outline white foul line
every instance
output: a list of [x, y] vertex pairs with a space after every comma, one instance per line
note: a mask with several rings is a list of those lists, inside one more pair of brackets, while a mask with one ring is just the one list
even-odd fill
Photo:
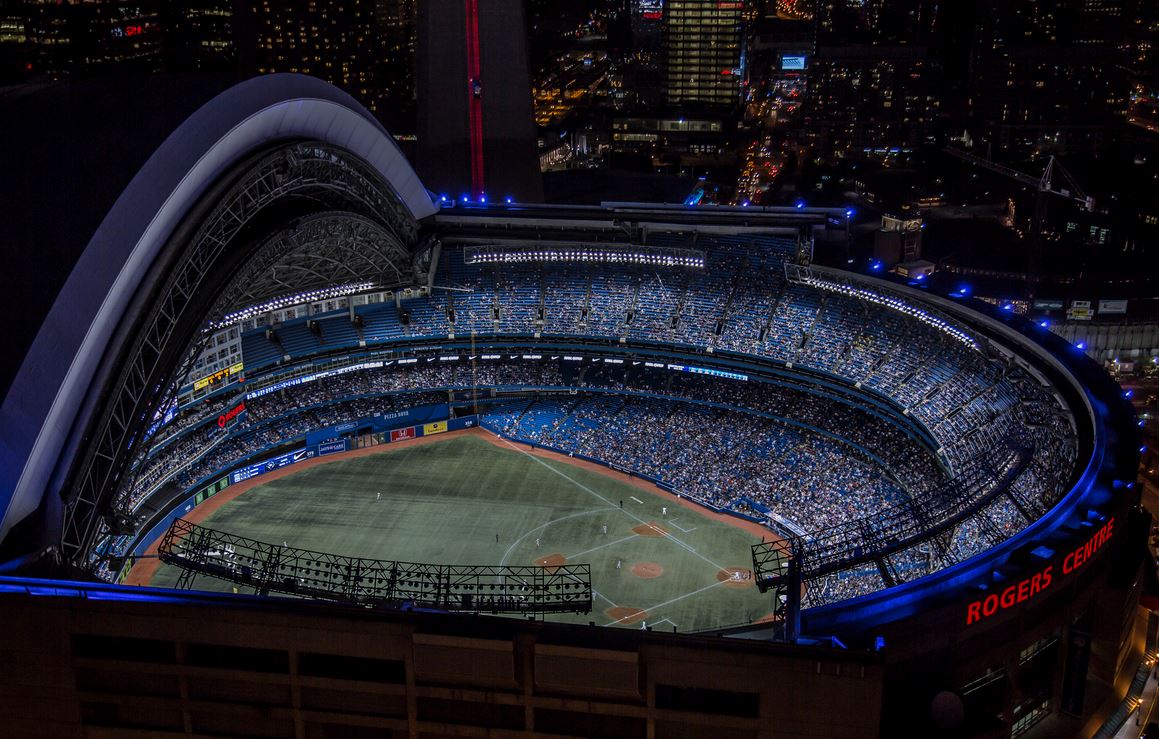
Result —
[[[659, 604], [654, 605], [648, 608], [640, 609], [646, 613], [650, 614], [657, 609], [667, 606], [684, 599], [701, 593], [709, 589], [722, 585], [725, 581], [718, 581], [709, 585], [669, 600]], [[604, 626], [610, 626], [620, 623], [626, 618], [631, 616], [626, 616], [619, 619], [610, 621]]]
[[[585, 485], [579, 482], [565, 473], [549, 465], [538, 457], [516, 446], [505, 438], [498, 437], [505, 443], [513, 449], [522, 453], [551, 471], [571, 482], [578, 487], [608, 504], [609, 507], [615, 508], [611, 501]], [[719, 570], [727, 569], [702, 555], [689, 545], [674, 536], [669, 532], [664, 532], [664, 538], [670, 540]], [[626, 510], [620, 509], [624, 514], [644, 525], [651, 527], [650, 523]], [[504, 558], [505, 562], [507, 554]]]
[[616, 603], [611, 600], [598, 591], [593, 589], [593, 594], [598, 597], [601, 598], [608, 603], [613, 607], [616, 607]]

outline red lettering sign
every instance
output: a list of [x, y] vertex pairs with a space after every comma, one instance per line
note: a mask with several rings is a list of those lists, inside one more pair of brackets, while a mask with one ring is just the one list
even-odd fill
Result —
[[1064, 574], [1069, 574], [1081, 566], [1104, 544], [1110, 539], [1113, 534], [1114, 519], [1112, 518], [1093, 536], [1083, 545], [1071, 552], [1064, 558], [1063, 567]]
[[217, 423], [218, 423], [219, 428], [225, 428], [225, 426], [239, 415], [246, 410], [246, 407], [244, 401], [238, 404], [238, 405], [219, 416]]
[[[1052, 584], [1053, 563], [1039, 572], [1016, 583], [1010, 585], [999, 592], [992, 593], [967, 605], [966, 625], [970, 625], [1001, 611], [1022, 603], [1048, 588]], [[1062, 573], [1069, 575], [1088, 561], [1113, 536], [1114, 518], [1112, 517], [1092, 536], [1083, 544], [1067, 554], [1062, 561]]]

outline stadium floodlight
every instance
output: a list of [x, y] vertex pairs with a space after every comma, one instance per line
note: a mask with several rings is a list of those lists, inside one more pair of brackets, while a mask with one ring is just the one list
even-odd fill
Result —
[[308, 303], [344, 297], [369, 290], [374, 287], [374, 283], [367, 282], [337, 286], [299, 293], [272, 300], [228, 314], [218, 321], [210, 324], [211, 329], [218, 330], [247, 320], [266, 313]]
[[811, 270], [802, 270], [794, 274], [796, 281], [828, 291], [835, 292], [890, 308], [920, 321], [946, 334], [973, 349], [978, 350], [978, 344], [969, 333], [946, 320], [894, 296], [884, 295], [870, 289], [840, 283], [820, 277]]
[[697, 250], [668, 247], [634, 246], [630, 245], [567, 246], [533, 249], [514, 245], [496, 245], [484, 247], [465, 247], [464, 252], [464, 264], [517, 264], [537, 262], [575, 262], [646, 265], [660, 267], [686, 267], [703, 269], [705, 265], [705, 252]]

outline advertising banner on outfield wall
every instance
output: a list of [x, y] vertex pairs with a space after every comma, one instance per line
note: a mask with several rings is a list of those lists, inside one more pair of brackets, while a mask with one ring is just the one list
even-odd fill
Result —
[[390, 441], [394, 442], [417, 438], [416, 437], [416, 430], [414, 426], [401, 429], [395, 429], [390, 432]]
[[306, 438], [307, 445], [313, 445], [328, 441], [339, 439], [343, 434], [349, 434], [355, 431], [359, 424], [355, 422], [348, 422], [341, 424], [312, 431], [307, 433]]
[[236, 484], [243, 481], [285, 466], [295, 464], [315, 456], [315, 451], [311, 449], [302, 449], [284, 454], [259, 463], [240, 468], [230, 474], [230, 484]]
[[423, 425], [423, 436], [427, 436], [446, 432], [448, 428], [446, 421], [440, 421], [436, 422], [430, 423]]
[[403, 426], [419, 425], [433, 420], [446, 419], [450, 414], [448, 403], [441, 403], [416, 407], [394, 412], [386, 413], [369, 419], [377, 428], [376, 430], [386, 430]]
[[339, 453], [347, 451], [349, 444], [349, 440], [344, 438], [320, 443], [317, 447], [318, 455], [323, 456]]

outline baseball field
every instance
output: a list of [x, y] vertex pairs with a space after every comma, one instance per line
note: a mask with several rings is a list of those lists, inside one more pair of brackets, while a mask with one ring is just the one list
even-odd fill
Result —
[[[611, 626], [693, 631], [766, 619], [771, 611], [771, 596], [761, 595], [752, 583], [750, 546], [761, 539], [762, 527], [709, 511], [624, 474], [502, 439], [478, 428], [350, 453], [337, 460], [316, 460], [267, 480], [259, 477], [243, 490], [227, 489], [213, 505], [196, 508], [188, 518], [207, 527], [268, 542], [310, 550], [368, 558], [444, 564], [500, 564], [505, 565], [589, 563], [595, 601], [592, 614], [549, 616], [554, 619]], [[154, 562], [133, 575], [136, 582], [166, 587], [176, 584], [178, 570]], [[199, 576], [194, 589], [230, 591], [233, 584]]]

